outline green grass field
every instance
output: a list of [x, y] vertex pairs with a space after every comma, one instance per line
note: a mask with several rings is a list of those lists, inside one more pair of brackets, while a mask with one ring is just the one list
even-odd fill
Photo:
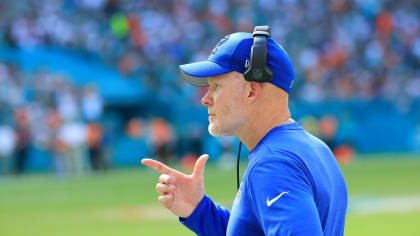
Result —
[[[157, 194], [155, 190], [158, 174], [141, 167], [137, 169], [128, 169], [111, 171], [105, 174], [70, 177], [58, 177], [46, 174], [33, 174], [17, 178], [0, 176], [0, 236], [68, 235], [93, 236], [123, 235], [127, 236], [170, 235], [195, 235], [180, 224], [175, 217], [157, 203]], [[382, 157], [368, 158], [361, 158], [342, 168], [348, 184], [350, 199], [349, 211], [346, 224], [345, 235], [420, 235], [420, 158], [398, 158]], [[214, 165], [209, 164], [206, 168], [206, 191], [208, 195], [229, 208], [236, 193], [235, 170], [229, 171], [220, 170]]]

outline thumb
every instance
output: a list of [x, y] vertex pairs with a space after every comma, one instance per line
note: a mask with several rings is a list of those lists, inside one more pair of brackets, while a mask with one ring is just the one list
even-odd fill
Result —
[[203, 176], [204, 172], [204, 168], [207, 161], [209, 157], [209, 155], [207, 154], [202, 154], [197, 160], [195, 164], [194, 169], [192, 175], [193, 179], [194, 178], [198, 176]]

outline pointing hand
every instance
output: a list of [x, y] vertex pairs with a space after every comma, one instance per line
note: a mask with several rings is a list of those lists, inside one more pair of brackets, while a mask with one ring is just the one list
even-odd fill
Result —
[[209, 156], [205, 154], [198, 158], [195, 164], [193, 172], [191, 175], [184, 174], [152, 159], [143, 159], [141, 163], [154, 169], [161, 174], [159, 178], [159, 182], [156, 186], [156, 190], [160, 193], [158, 200], [162, 205], [170, 210], [174, 214], [183, 218], [188, 218], [198, 205], [204, 196], [204, 168]]

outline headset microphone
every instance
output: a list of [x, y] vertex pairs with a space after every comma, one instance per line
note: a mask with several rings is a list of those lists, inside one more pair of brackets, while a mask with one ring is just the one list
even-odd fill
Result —
[[[245, 80], [249, 81], [262, 82], [269, 82], [272, 80], [273, 76], [272, 70], [268, 67], [267, 62], [267, 41], [270, 36], [271, 38], [271, 30], [270, 26], [255, 26], [253, 33], [253, 39], [254, 37], [253, 45], [251, 49], [250, 63], [247, 63], [248, 69], [244, 72], [244, 76]], [[238, 150], [237, 159], [237, 185], [238, 191], [240, 186], [239, 177], [239, 172], [240, 154], [242, 142], [240, 141]]]

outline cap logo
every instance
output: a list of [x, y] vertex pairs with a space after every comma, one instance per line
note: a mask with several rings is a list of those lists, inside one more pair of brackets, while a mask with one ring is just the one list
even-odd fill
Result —
[[246, 60], [245, 63], [245, 68], [248, 68], [249, 66], [249, 60]]
[[216, 52], [218, 47], [222, 45], [229, 39], [229, 35], [226, 36], [219, 41], [211, 52], [211, 54], [217, 53]]

